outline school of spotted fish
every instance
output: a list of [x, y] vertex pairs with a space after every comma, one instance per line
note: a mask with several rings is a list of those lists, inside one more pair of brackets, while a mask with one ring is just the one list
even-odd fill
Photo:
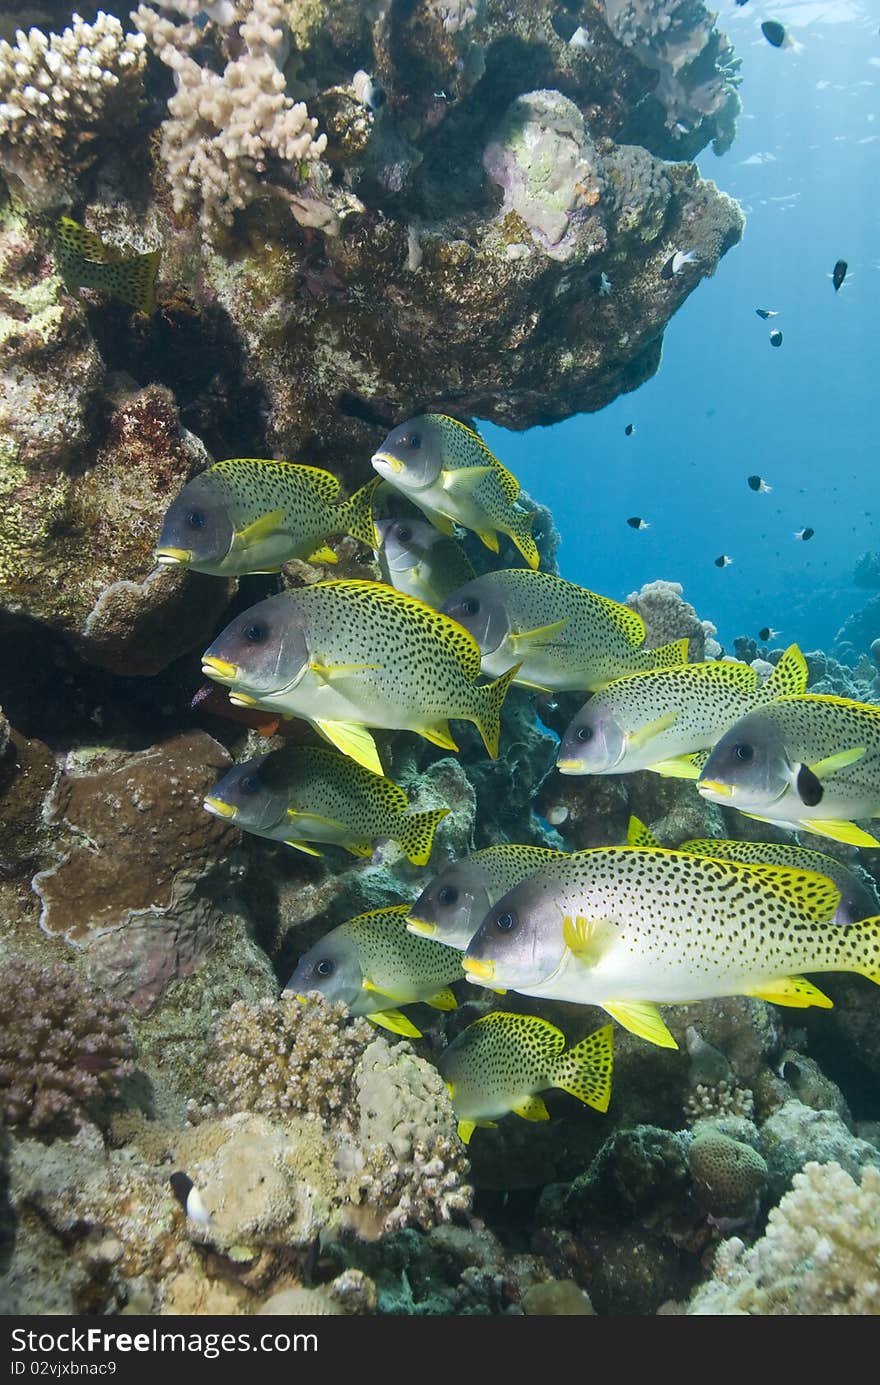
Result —
[[[406, 730], [455, 752], [450, 722], [471, 721], [492, 758], [502, 753], [500, 712], [510, 686], [590, 695], [561, 736], [556, 768], [568, 775], [624, 774], [644, 769], [693, 781], [695, 793], [754, 818], [862, 847], [880, 843], [862, 823], [880, 815], [880, 706], [807, 692], [808, 668], [796, 644], [785, 650], [765, 682], [749, 664], [726, 658], [689, 663], [687, 639], [649, 649], [643, 620], [631, 608], [543, 571], [518, 482], [472, 428], [445, 414], [428, 413], [395, 426], [371, 459], [378, 476], [344, 500], [331, 473], [290, 462], [241, 458], [218, 462], [190, 481], [168, 508], [156, 549], [156, 561], [223, 576], [279, 572], [291, 558], [334, 563], [333, 536], [349, 535], [374, 550], [383, 580], [323, 580], [278, 591], [235, 616], [201, 657], [204, 674], [228, 693], [229, 704], [276, 727], [298, 717], [330, 744], [290, 745], [236, 764], [205, 797], [204, 809], [252, 833], [318, 856], [326, 845], [370, 858], [378, 842], [393, 841], [413, 867], [426, 867], [446, 807], [420, 811], [383, 771], [381, 733]], [[855, 972], [880, 985], [880, 909], [866, 878], [816, 849], [787, 844], [704, 839], [665, 848], [634, 818], [626, 842], [572, 853], [503, 842], [446, 863], [410, 900], [396, 900], [337, 926], [301, 957], [284, 993], [294, 1003], [315, 990], [397, 1034], [421, 1037], [402, 1007], [420, 1003], [453, 1010], [457, 983], [599, 1008], [624, 1028], [659, 1047], [678, 1047], [658, 1007], [740, 994], [795, 1007], [832, 1005], [806, 973]], [[573, 1044], [546, 1018], [495, 1009], [462, 1030], [437, 1059], [464, 1139], [512, 1111], [531, 1122], [550, 1118], [540, 1093], [556, 1087], [603, 1113], [611, 1102], [612, 1023]], [[153, 301], [156, 262], [144, 256], [112, 270], [99, 241], [70, 222], [59, 235], [69, 282], [106, 287], [146, 310]], [[473, 531], [493, 554], [506, 536], [527, 564], [477, 573], [456, 536], [456, 526]], [[693, 258], [680, 253], [668, 262], [672, 275]], [[770, 491], [761, 477], [751, 476], [750, 489]]]

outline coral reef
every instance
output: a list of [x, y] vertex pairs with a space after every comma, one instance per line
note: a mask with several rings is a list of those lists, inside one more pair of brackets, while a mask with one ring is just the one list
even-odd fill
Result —
[[626, 604], [641, 616], [646, 626], [646, 647], [655, 648], [676, 639], [687, 637], [689, 641], [689, 662], [698, 662], [706, 658], [718, 657], [721, 649], [714, 637], [718, 631], [712, 622], [699, 619], [693, 606], [682, 598], [683, 588], [680, 583], [659, 579], [643, 585], [640, 591], [629, 594]]
[[47, 1133], [71, 1128], [99, 1099], [118, 1095], [121, 1080], [133, 1070], [133, 1049], [122, 1005], [87, 988], [69, 965], [44, 965], [12, 957], [5, 959], [0, 976], [0, 1113], [7, 1124]]
[[689, 1167], [698, 1206], [716, 1222], [748, 1222], [756, 1215], [760, 1198], [767, 1184], [767, 1165], [761, 1154], [744, 1141], [735, 1139], [710, 1122], [702, 1122], [696, 1131], [688, 1152]]
[[712, 1280], [697, 1291], [686, 1310], [693, 1315], [880, 1315], [880, 1289], [877, 1278], [877, 1264], [880, 1257], [880, 1169], [865, 1167], [859, 1184], [836, 1162], [821, 1163], [810, 1161], [794, 1179], [792, 1188], [771, 1212], [765, 1236], [748, 1250], [737, 1237], [722, 1244], [716, 1256]]
[[126, 33], [116, 16], [99, 11], [93, 25], [85, 22], [76, 13], [62, 34], [46, 34], [37, 28], [17, 32], [14, 46], [0, 38], [0, 172], [38, 212], [72, 201], [80, 178], [101, 158], [118, 148], [135, 120], [142, 95], [146, 42], [140, 33]]

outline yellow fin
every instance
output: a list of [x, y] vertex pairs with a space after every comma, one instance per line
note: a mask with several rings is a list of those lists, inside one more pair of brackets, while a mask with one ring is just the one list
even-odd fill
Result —
[[284, 513], [284, 509], [276, 509], [260, 517], [244, 528], [236, 532], [235, 539], [235, 547], [248, 547], [274, 535], [281, 529]]
[[372, 1023], [393, 1033], [412, 1038], [422, 1038], [421, 1031], [417, 1029], [407, 1017], [397, 1010], [384, 1010], [371, 1013], [365, 1017]]
[[510, 634], [511, 643], [522, 645], [543, 645], [549, 642], [552, 637], [560, 632], [569, 622], [569, 617], [562, 619], [547, 625], [518, 633]]
[[476, 1121], [462, 1120], [458, 1122], [458, 1131], [459, 1137], [465, 1145], [469, 1144], [476, 1127]]
[[800, 819], [799, 826], [808, 831], [847, 844], [862, 847], [880, 847], [880, 841], [872, 835], [858, 827], [854, 822], [829, 819]]
[[106, 250], [103, 242], [98, 234], [89, 230], [71, 218], [62, 215], [56, 224], [56, 231], [60, 240], [64, 245], [85, 258], [100, 262], [104, 262]]
[[481, 705], [480, 709], [472, 719], [477, 727], [489, 755], [493, 760], [498, 757], [500, 736], [500, 710], [511, 684], [515, 679], [522, 664], [518, 663], [488, 685], [474, 688], [474, 692], [477, 696]]
[[432, 744], [445, 749], [458, 750], [458, 746], [451, 735], [448, 722], [440, 722], [429, 728], [420, 729], [419, 733]]
[[492, 464], [480, 466], [447, 468], [442, 470], [440, 474], [441, 483], [444, 490], [452, 493], [456, 492], [463, 493], [472, 492], [484, 480], [487, 475], [496, 474], [496, 466]]
[[649, 1042], [664, 1048], [678, 1049], [678, 1045], [662, 1018], [656, 1006], [652, 1003], [628, 1001], [608, 1002], [602, 1001], [602, 1007], [626, 1029]]
[[309, 555], [308, 561], [314, 563], [318, 563], [337, 564], [339, 560], [337, 555], [332, 549], [325, 545], [319, 548]]
[[317, 661], [311, 661], [308, 666], [310, 671], [325, 682], [330, 683], [337, 675], [368, 671], [376, 671], [384, 666], [377, 664], [360, 663], [340, 664], [328, 664]]
[[374, 739], [367, 728], [358, 724], [333, 721], [316, 721], [314, 724], [319, 733], [330, 743], [368, 770], [380, 775], [384, 774]]
[[534, 570], [538, 570], [540, 563], [540, 555], [532, 535], [532, 525], [535, 517], [534, 512], [529, 512], [514, 506], [502, 527], [527, 563]]
[[381, 478], [377, 476], [356, 491], [348, 500], [339, 506], [339, 522], [342, 531], [350, 535], [366, 546], [375, 549], [377, 545], [377, 536], [373, 520], [372, 503], [376, 489], [382, 483]]
[[653, 660], [653, 668], [662, 669], [684, 665], [688, 663], [689, 647], [689, 640], [686, 637], [673, 641], [649, 651]]
[[808, 680], [808, 669], [804, 657], [797, 644], [793, 644], [784, 651], [773, 672], [760, 689], [760, 698], [769, 700], [788, 695], [801, 695], [806, 691]]
[[745, 994], [783, 1006], [802, 1008], [813, 1006], [824, 1008], [832, 1008], [834, 1003], [806, 978], [799, 976], [784, 976], [768, 981], [764, 981], [750, 990], [743, 990]]
[[424, 812], [402, 815], [396, 820], [394, 838], [412, 864], [419, 865], [426, 865], [430, 857], [435, 831], [439, 822], [451, 811], [445, 808]]
[[581, 1101], [602, 1112], [607, 1111], [611, 1095], [611, 1076], [613, 1068], [613, 1026], [609, 1023], [588, 1036], [578, 1044], [559, 1055], [554, 1065], [553, 1076], [553, 1085], [568, 1092]]
[[495, 554], [499, 554], [499, 544], [496, 531], [488, 530], [476, 530], [478, 536], [486, 547]]
[[323, 853], [299, 840], [287, 839], [286, 844], [304, 853], [314, 857], [320, 857]]
[[629, 744], [636, 748], [640, 748], [674, 724], [678, 718], [679, 713], [675, 708], [661, 715], [627, 737]]
[[451, 538], [455, 538], [455, 525], [451, 518], [437, 511], [427, 509], [423, 509], [423, 512], [435, 528], [444, 535]]
[[447, 987], [439, 991], [425, 1002], [430, 1006], [442, 1011], [450, 1011], [456, 1009], [458, 1004], [456, 999], [451, 989]]
[[649, 828], [636, 816], [632, 815], [629, 820], [627, 835], [627, 845], [634, 847], [659, 848], [661, 844], [651, 832]]
[[563, 940], [573, 955], [579, 960], [588, 964], [594, 964], [602, 955], [609, 932], [613, 932], [614, 925], [605, 920], [590, 920], [583, 916], [572, 917], [566, 916], [563, 921]]
[[549, 1113], [544, 1102], [540, 1096], [534, 1095], [525, 1098], [511, 1108], [513, 1112], [526, 1120], [533, 1121], [546, 1121], [550, 1119]]
[[836, 771], [847, 767], [861, 760], [867, 752], [867, 747], [858, 747], [833, 754], [809, 765], [809, 769], [819, 778], [827, 777]]
[[373, 845], [369, 842], [360, 842], [356, 843], [343, 843], [346, 850], [351, 854], [359, 858], [367, 858], [372, 856], [373, 852]]
[[701, 771], [707, 757], [707, 752], [700, 751], [656, 762], [646, 767], [651, 771], [662, 776], [692, 781], [699, 779]]

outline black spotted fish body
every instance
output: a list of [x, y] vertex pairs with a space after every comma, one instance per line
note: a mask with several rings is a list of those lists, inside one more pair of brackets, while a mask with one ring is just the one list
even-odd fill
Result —
[[155, 284], [162, 251], [126, 256], [104, 244], [101, 238], [70, 218], [61, 217], [55, 227], [56, 250], [61, 276], [67, 288], [73, 292], [82, 287], [104, 290], [144, 314], [151, 315], [156, 307]]
[[567, 1050], [563, 1033], [546, 1020], [536, 1016], [494, 1011], [473, 1023], [459, 1035], [441, 1056], [437, 1066], [449, 1089], [462, 1138], [468, 1143], [476, 1125], [493, 1124], [494, 1119], [513, 1112], [530, 1121], [549, 1120], [547, 1108], [537, 1094], [552, 1087], [567, 1091], [598, 1111], [607, 1111], [611, 1096], [612, 1052], [612, 1026], [606, 1025]]
[[[366, 727], [416, 731], [442, 748], [457, 749], [448, 726], [449, 718], [473, 721], [480, 732], [490, 756], [497, 757], [501, 707], [515, 669], [489, 685], [478, 685], [480, 661], [478, 645], [458, 624], [420, 602], [380, 583], [363, 581], [327, 581], [267, 598], [228, 626], [202, 658], [204, 674], [230, 686], [234, 702], [264, 707], [309, 720], [327, 740], [379, 774], [382, 766]], [[258, 644], [250, 635], [269, 632]]]
[[300, 996], [317, 989], [330, 1001], [342, 1000], [355, 1015], [365, 1016], [380, 1026], [411, 1037], [420, 1037], [420, 1031], [395, 1007], [424, 1002], [441, 1010], [453, 1010], [457, 1003], [449, 985], [464, 979], [459, 955], [435, 942], [414, 936], [406, 930], [407, 903], [371, 910], [343, 923], [324, 936], [300, 960], [284, 991], [287, 995]]
[[756, 996], [782, 1005], [830, 1007], [831, 1002], [802, 973], [855, 971], [880, 984], [880, 919], [874, 918], [841, 929], [835, 921], [841, 892], [823, 875], [775, 866], [745, 865], [663, 849], [623, 847], [587, 850], [541, 869], [497, 902], [472, 940], [463, 964], [471, 980], [536, 996], [600, 1006], [630, 1030], [663, 1047], [677, 1046], [655, 1006], [736, 995]]
[[325, 545], [329, 536], [346, 533], [371, 547], [376, 543], [370, 505], [377, 481], [371, 481], [347, 500], [341, 500], [339, 479], [323, 469], [273, 459], [235, 458], [219, 461], [191, 480], [167, 510], [155, 556], [160, 565], [180, 564], [205, 573], [226, 576], [279, 570], [284, 563], [298, 557], [335, 564], [337, 555]]
[[558, 859], [566, 854], [547, 848], [516, 844], [498, 844], [472, 853], [445, 866], [423, 891], [411, 907], [408, 925], [410, 930], [433, 938], [463, 952], [486, 913], [508, 891], [547, 862]]
[[841, 894], [841, 901], [834, 918], [835, 922], [845, 925], [875, 914], [878, 909], [878, 902], [866, 880], [860, 878], [842, 862], [822, 852], [790, 844], [707, 838], [686, 840], [677, 848], [684, 852], [747, 864], [762, 864], [775, 865], [822, 874], [832, 881]]
[[797, 646], [791, 646], [781, 657], [771, 677], [762, 685], [754, 668], [738, 661], [716, 660], [635, 674], [618, 679], [593, 696], [574, 718], [562, 738], [556, 765], [567, 774], [621, 774], [647, 769], [669, 776], [696, 779], [699, 771], [689, 757], [696, 751], [710, 748], [724, 731], [752, 709], [787, 693], [805, 691], [808, 673], [806, 664]]
[[684, 638], [657, 649], [644, 648], [646, 630], [641, 616], [631, 608], [551, 574], [520, 569], [505, 569], [484, 574], [460, 588], [444, 604], [443, 610], [472, 632], [480, 646], [483, 672], [490, 676], [516, 662], [521, 663], [516, 682], [545, 691], [582, 691], [597, 689], [627, 674], [679, 665], [687, 662], [688, 642]]
[[[531, 533], [532, 515], [517, 503], [521, 486], [473, 429], [446, 414], [425, 414], [393, 430], [374, 455], [371, 462], [382, 477], [416, 504], [431, 522], [450, 535], [452, 522], [474, 531], [493, 552], [499, 552], [498, 532], [509, 537], [532, 568], [538, 568], [540, 556]], [[430, 477], [415, 475], [408, 448], [398, 444], [417, 435], [419, 455], [430, 446], [437, 459]]]
[[[358, 857], [370, 856], [376, 841], [390, 839], [398, 842], [410, 861], [421, 866], [429, 860], [436, 825], [447, 815], [448, 808], [411, 813], [406, 793], [390, 780], [366, 769], [338, 751], [319, 747], [288, 747], [239, 764], [216, 785], [206, 800], [206, 807], [216, 815], [234, 820], [243, 829], [287, 844], [313, 855], [321, 854], [310, 843], [339, 845]], [[261, 810], [270, 797], [280, 805], [276, 813]]]
[[735, 723], [715, 745], [702, 770], [697, 786], [703, 797], [737, 809], [760, 820], [786, 824], [853, 845], [872, 847], [880, 844], [874, 835], [854, 823], [880, 816], [880, 706], [830, 695], [806, 693], [784, 696]]

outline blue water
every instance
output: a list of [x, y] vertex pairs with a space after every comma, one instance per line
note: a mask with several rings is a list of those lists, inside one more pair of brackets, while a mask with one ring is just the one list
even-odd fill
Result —
[[[714, 277], [701, 282], [666, 330], [662, 364], [655, 378], [602, 411], [517, 435], [485, 424], [484, 436], [532, 495], [552, 508], [563, 538], [561, 574], [618, 600], [654, 577], [679, 581], [701, 617], [715, 621], [724, 644], [769, 624], [806, 648], [829, 648], [842, 621], [872, 595], [852, 584], [853, 562], [863, 550], [880, 547], [880, 506], [877, 386], [880, 278], [880, 3], [735, 4], [726, 0], [717, 19], [742, 57], [742, 113], [735, 145], [719, 160], [708, 149], [700, 159], [700, 171], [741, 203], [747, 220], [743, 241], [722, 260]], [[759, 32], [761, 20], [782, 19], [803, 51], [771, 48]], [[838, 257], [849, 263], [848, 280], [836, 294], [829, 275]], [[752, 493], [745, 479], [760, 473], [773, 488], [770, 495]], [[633, 514], [649, 520], [650, 529], [634, 532], [624, 521]], [[757, 305], [780, 310], [772, 324], [755, 316]], [[769, 345], [771, 325], [784, 332], [781, 349]], [[809, 543], [792, 537], [804, 525], [816, 529]], [[734, 560], [722, 570], [713, 561], [724, 552]]]

